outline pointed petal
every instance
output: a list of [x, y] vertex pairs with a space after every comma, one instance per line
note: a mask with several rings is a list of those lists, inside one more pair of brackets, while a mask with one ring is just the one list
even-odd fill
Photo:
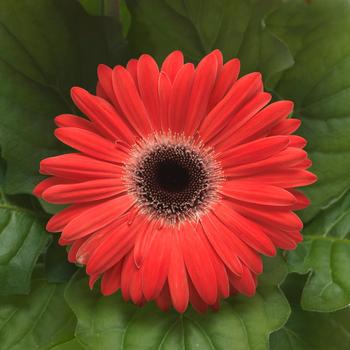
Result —
[[145, 136], [149, 134], [152, 130], [150, 118], [138, 91], [134, 81], [130, 74], [127, 70], [120, 66], [116, 66], [113, 71], [112, 79], [113, 83], [113, 87], [118, 101], [124, 115], [128, 120], [132, 126], [138, 133], [141, 136]]
[[247, 180], [236, 180], [234, 181], [227, 181], [224, 186], [220, 191], [225, 196], [249, 203], [254, 203], [263, 205], [278, 206], [288, 206], [293, 205], [296, 201], [295, 197], [289, 192], [283, 188], [251, 181]]
[[289, 143], [288, 137], [284, 136], [273, 136], [256, 140], [233, 148], [232, 148], [218, 156], [222, 159], [224, 167], [236, 166], [244, 164], [251, 163], [266, 159], [282, 151], [288, 147]]
[[183, 129], [185, 118], [184, 116], [187, 115], [189, 105], [189, 101], [193, 83], [194, 77], [194, 68], [193, 64], [185, 64], [179, 71], [174, 81], [170, 98], [169, 115], [169, 127], [172, 132], [181, 132]]
[[262, 88], [261, 73], [251, 73], [241, 78], [233, 84], [232, 88], [228, 91], [226, 95], [206, 117], [199, 129], [200, 134], [203, 140], [208, 141], [214, 137], [224, 128], [225, 128], [229, 118], [231, 116], [259, 92], [261, 92]]
[[297, 130], [300, 126], [301, 124], [301, 120], [297, 119], [287, 119], [281, 121], [277, 124], [270, 130], [269, 135], [280, 135], [284, 134], [285, 135], [291, 134]]
[[105, 201], [88, 209], [68, 223], [64, 229], [62, 234], [65, 239], [76, 239], [87, 235], [107, 225], [128, 211], [134, 203], [132, 197], [125, 195], [109, 200]]
[[236, 276], [236, 275], [229, 272], [229, 276], [230, 282], [236, 290], [240, 292], [242, 294], [250, 297], [254, 295], [256, 290], [256, 284], [253, 276], [249, 269], [244, 265], [243, 266], [243, 271], [241, 276]]
[[58, 156], [46, 158], [40, 162], [40, 173], [48, 175], [53, 175], [64, 178], [78, 180], [82, 181], [82, 180], [102, 178], [109, 178], [118, 179], [122, 176], [123, 168], [117, 165], [97, 160], [93, 158], [76, 153], [71, 153], [69, 154], [65, 154]]
[[289, 101], [280, 101], [272, 103], [259, 112], [253, 117], [241, 128], [237, 129], [232, 137], [231, 142], [232, 145], [236, 145], [240, 144], [244, 141], [246, 142], [262, 137], [267, 136], [270, 130], [280, 122], [284, 120], [292, 113], [293, 107], [293, 102]]
[[97, 69], [97, 73], [99, 81], [99, 83], [105, 94], [107, 95], [108, 99], [113, 105], [115, 107], [118, 114], [121, 115], [121, 112], [119, 104], [117, 100], [113, 89], [112, 78], [112, 68], [108, 67], [107, 65], [101, 64], [99, 64]]
[[51, 187], [59, 184], [70, 183], [73, 181], [65, 179], [59, 177], [55, 177], [53, 176], [48, 178], [47, 178], [40, 182], [33, 190], [33, 194], [37, 197], [41, 197], [44, 191]]
[[143, 293], [147, 301], [148, 300], [153, 300], [158, 296], [162, 289], [166, 280], [168, 272], [170, 259], [173, 229], [171, 228], [164, 228], [155, 232], [154, 232], [152, 240], [150, 244], [147, 257], [144, 260], [142, 268], [142, 277]]
[[81, 129], [69, 127], [61, 128], [55, 130], [55, 136], [61, 141], [66, 144], [91, 157], [110, 162], [115, 163], [123, 163], [127, 157], [127, 155], [124, 150], [117, 145], [98, 135], [89, 131]]
[[62, 114], [55, 117], [55, 124], [59, 127], [73, 127], [80, 128], [88, 130], [92, 132], [96, 132], [95, 127], [94, 129], [93, 123], [84, 118], [80, 117], [70, 114]]
[[207, 114], [209, 98], [215, 82], [216, 78], [218, 65], [216, 55], [212, 53], [202, 59], [196, 68], [193, 85], [190, 97], [188, 111], [187, 115], [183, 116], [186, 122], [184, 126], [184, 131], [187, 136], [191, 136], [198, 127], [205, 116]]
[[210, 305], [215, 303], [217, 299], [217, 284], [216, 275], [210, 257], [210, 253], [190, 223], [183, 225], [181, 234], [179, 235], [181, 244], [182, 251], [186, 267], [190, 278], [198, 293], [205, 303]]
[[67, 224], [72, 220], [80, 215], [85, 211], [90, 208], [95, 207], [96, 203], [87, 203], [82, 204], [72, 205], [62, 210], [53, 216], [51, 217], [46, 226], [47, 231], [52, 232], [58, 232], [62, 231]]
[[169, 115], [170, 99], [172, 88], [171, 83], [167, 75], [162, 71], [159, 76], [158, 86], [159, 108], [159, 123], [156, 124], [156, 130], [162, 130], [167, 133], [170, 125], [169, 120]]
[[171, 82], [173, 82], [178, 72], [183, 65], [184, 63], [184, 59], [183, 55], [181, 51], [174, 51], [168, 55], [165, 59], [161, 67], [161, 71], [165, 72], [169, 78]]
[[45, 200], [52, 203], [58, 204], [79, 203], [95, 201], [115, 196], [125, 191], [125, 188], [123, 184], [117, 182], [116, 179], [96, 179], [98, 180], [93, 180], [70, 184], [61, 184], [53, 186], [43, 192], [42, 197]]
[[232, 59], [225, 64], [222, 69], [215, 83], [209, 102], [209, 110], [215, 107], [224, 97], [228, 91], [237, 80], [239, 74], [240, 68], [240, 61], [237, 59]]
[[133, 144], [134, 138], [134, 134], [133, 132], [122, 119], [113, 106], [103, 99], [97, 96], [95, 96], [83, 89], [78, 87], [71, 88], [72, 99], [81, 111], [89, 117], [89, 119], [93, 121], [94, 125], [100, 132], [113, 140], [121, 139], [122, 140], [129, 144]]
[[236, 211], [229, 206], [221, 204], [215, 211], [219, 220], [233, 232], [240, 239], [252, 248], [260, 253], [270, 256], [276, 255], [276, 250], [272, 242], [269, 238], [264, 232], [261, 226], [248, 219], [241, 215]]
[[260, 256], [252, 249], [247, 245], [233, 232], [226, 226], [213, 214], [209, 214], [201, 219], [202, 226], [210, 242], [216, 251], [218, 255], [223, 261], [225, 264], [234, 274], [239, 275], [242, 273], [242, 265], [240, 261], [238, 267], [236, 262], [237, 258], [247, 265], [256, 273], [261, 273], [262, 269], [262, 262]]
[[157, 126], [160, 125], [159, 107], [158, 92], [158, 87], [159, 71], [158, 66], [154, 59], [149, 55], [143, 54], [139, 59], [137, 67], [137, 71], [138, 83], [140, 94], [149, 116], [153, 126]]
[[101, 291], [103, 295], [110, 295], [114, 293], [120, 288], [121, 284], [121, 274], [122, 262], [120, 262], [112, 267], [107, 271], [103, 274], [101, 284]]
[[262, 224], [262, 226], [266, 225], [272, 224], [278, 228], [289, 231], [300, 230], [302, 229], [303, 225], [302, 221], [300, 219], [296, 214], [289, 210], [272, 207], [248, 204], [243, 202], [230, 201], [228, 204], [225, 199], [226, 203], [241, 214], [249, 218]]
[[169, 288], [173, 306], [178, 312], [183, 313], [187, 308], [189, 300], [189, 290], [187, 278], [187, 274], [183, 258], [180, 244], [180, 240], [178, 236], [181, 232], [174, 228], [173, 236], [173, 243], [171, 251], [171, 257], [169, 265], [168, 280]]

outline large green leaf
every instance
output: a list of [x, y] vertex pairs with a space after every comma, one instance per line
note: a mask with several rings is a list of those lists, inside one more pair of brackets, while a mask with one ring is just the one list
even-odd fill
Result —
[[18, 205], [14, 198], [6, 196], [1, 185], [3, 174], [3, 164], [0, 158], [0, 295], [13, 294], [21, 294], [28, 293], [30, 289], [30, 282], [32, 271], [39, 256], [49, 239], [49, 236], [45, 230], [43, 218], [29, 207], [23, 205]]
[[31, 293], [27, 296], [5, 297], [0, 298], [0, 328], [1, 350], [15, 350], [32, 349], [43, 350], [50, 349], [54, 346], [65, 342], [73, 338], [76, 320], [74, 315], [66, 304], [63, 297], [64, 285], [49, 284], [45, 281], [41, 279], [35, 279], [32, 284], [33, 286]]
[[291, 271], [304, 274], [311, 271], [303, 292], [301, 301], [303, 309], [330, 312], [348, 306], [350, 302], [350, 282], [349, 278], [350, 272], [350, 190], [336, 202], [326, 209], [320, 211], [304, 229], [304, 234], [305, 240], [296, 250], [288, 254], [288, 260]]
[[266, 79], [288, 67], [292, 64], [293, 60], [287, 47], [264, 26], [264, 17], [280, 4], [279, 0], [260, 1], [246, 0], [219, 0], [215, 1], [207, 0], [126, 0], [132, 16], [132, 22], [129, 34], [129, 41], [139, 53], [148, 52], [154, 55], [159, 60], [163, 59], [170, 51], [178, 49], [182, 50], [187, 58], [196, 62], [204, 55], [214, 49], [218, 48], [222, 50], [226, 60], [238, 56], [241, 60], [243, 72], [258, 70], [263, 72]]
[[350, 3], [346, 0], [320, 0], [309, 2], [301, 0], [287, 2], [278, 10], [267, 19], [267, 26], [288, 44], [295, 58], [295, 65], [283, 73], [281, 78], [275, 89], [280, 96], [294, 100], [296, 104], [296, 116], [300, 117], [303, 123], [299, 132], [308, 139], [309, 144], [307, 148], [313, 161], [312, 170], [318, 175], [319, 180], [316, 184], [305, 190], [312, 200], [312, 205], [302, 214], [306, 222], [319, 211], [328, 205], [350, 188], [350, 178], [348, 172], [350, 168], [350, 143], [349, 139], [350, 127], [350, 43], [348, 34], [350, 30]]
[[117, 64], [123, 58], [124, 50], [123, 42], [118, 24], [111, 18], [96, 17], [87, 15], [76, 0], [38, 0], [34, 1], [18, 0], [1, 0], [0, 5], [0, 142], [2, 148], [2, 154], [8, 165], [8, 170], [5, 188], [8, 193], [30, 193], [34, 185], [39, 182], [38, 165], [40, 159], [62, 152], [62, 148], [52, 134], [54, 126], [53, 119], [56, 114], [71, 112], [73, 108], [70, 102], [69, 94], [70, 86], [79, 85], [94, 91], [96, 82], [96, 68], [99, 63]]
[[162, 313], [154, 305], [150, 304], [141, 309], [123, 301], [119, 294], [108, 297], [103, 297], [96, 291], [91, 292], [88, 288], [86, 278], [81, 279], [76, 275], [66, 290], [66, 300], [75, 313], [78, 319], [76, 337], [87, 349], [96, 350], [130, 349], [134, 350], [159, 349], [210, 349], [259, 350], [268, 349], [268, 337], [271, 332], [281, 327], [286, 321], [289, 315], [289, 307], [285, 298], [278, 288], [278, 284], [282, 281], [286, 273], [285, 265], [282, 259], [277, 258], [266, 260], [265, 267], [256, 296], [252, 298], [235, 297], [223, 302], [219, 312], [209, 312], [203, 315], [198, 314], [192, 310], [187, 311], [184, 315], [180, 315], [175, 312]]
[[57, 345], [49, 349], [52, 350], [82, 350], [86, 349], [75, 339], [73, 339], [68, 341]]
[[335, 312], [329, 313], [306, 312], [301, 309], [299, 303], [301, 287], [299, 283], [304, 281], [290, 275], [287, 280], [289, 286], [282, 286], [287, 288], [286, 293], [292, 307], [292, 313], [290, 318], [285, 326], [271, 336], [271, 350], [311, 350], [315, 349], [320, 350], [328, 350], [332, 349], [343, 350], [348, 350], [350, 346], [350, 308]]
[[311, 270], [302, 298], [302, 307], [309, 310], [332, 311], [347, 306], [350, 301], [350, 285], [348, 276], [350, 272], [349, 216], [350, 204], [349, 196], [350, 178], [347, 170], [350, 166], [350, 45], [348, 33], [350, 29], [350, 1], [337, 0], [330, 2], [326, 0], [314, 1], [310, 4], [300, 0], [288, 2], [267, 19], [268, 27], [280, 36], [290, 47], [295, 57], [295, 65], [283, 73], [279, 82], [275, 88], [279, 95], [296, 101], [296, 114], [304, 121], [299, 132], [309, 140], [308, 150], [313, 161], [312, 169], [318, 176], [320, 181], [305, 190], [311, 199], [312, 205], [303, 213], [304, 221], [308, 223], [304, 229], [305, 241], [296, 251], [289, 254], [290, 270], [305, 273]]
[[117, 16], [118, 14], [118, 6], [119, 0], [79, 0], [79, 1], [84, 8], [89, 14], [96, 15], [100, 15]]
[[58, 243], [58, 238], [54, 237], [49, 247], [46, 252], [45, 257], [45, 275], [48, 281], [52, 283], [60, 283], [67, 282], [75, 272], [77, 268], [74, 264], [68, 262], [67, 257], [67, 252], [66, 247], [60, 246]]

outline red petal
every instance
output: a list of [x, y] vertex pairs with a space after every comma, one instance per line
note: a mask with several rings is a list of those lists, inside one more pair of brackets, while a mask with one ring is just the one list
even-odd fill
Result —
[[112, 77], [114, 90], [123, 113], [130, 123], [134, 129], [138, 132], [140, 136], [145, 136], [149, 134], [152, 130], [150, 118], [145, 107], [134, 82], [130, 74], [127, 70], [120, 66], [116, 66], [113, 71], [113, 75]]
[[90, 204], [92, 203], [84, 204], [86, 203], [82, 204], [74, 205], [68, 207], [51, 217], [46, 226], [46, 229], [50, 232], [58, 232], [62, 231], [67, 224], [72, 220], [77, 217], [85, 211], [90, 208], [95, 206], [97, 204], [95, 203]]
[[217, 299], [217, 281], [215, 272], [210, 257], [211, 257], [210, 253], [194, 229], [191, 224], [184, 224], [179, 235], [183, 255], [187, 271], [198, 293], [205, 303], [210, 305], [215, 303]]
[[68, 224], [63, 231], [63, 235], [65, 239], [76, 239], [81, 237], [86, 236], [95, 231], [107, 225], [122, 215], [130, 209], [133, 204], [133, 199], [129, 196], [125, 195], [104, 202], [96, 205], [90, 208], [85, 211], [80, 215], [68, 223]]
[[290, 143], [290, 147], [304, 148], [307, 144], [307, 142], [304, 138], [297, 135], [290, 135], [289, 137]]
[[183, 55], [181, 51], [174, 51], [168, 55], [165, 59], [161, 67], [161, 71], [165, 72], [169, 78], [171, 82], [173, 82], [178, 72], [182, 67], [184, 63], [184, 60]]
[[220, 205], [219, 207], [215, 208], [215, 212], [220, 221], [232, 231], [240, 239], [254, 249], [259, 252], [266, 255], [271, 256], [276, 255], [276, 250], [272, 242], [269, 238], [264, 232], [260, 225], [258, 225], [252, 221], [239, 214], [234, 210], [230, 207], [225, 205]]
[[161, 72], [159, 76], [158, 86], [159, 108], [160, 124], [159, 122], [156, 126], [156, 130], [162, 129], [165, 132], [167, 132], [169, 128], [170, 123], [169, 122], [169, 115], [170, 99], [172, 88], [171, 83], [168, 77], [165, 73]]
[[266, 159], [259, 161], [251, 163], [235, 166], [227, 167], [225, 170], [225, 177], [237, 177], [248, 176], [260, 173], [265, 173], [269, 172], [273, 169], [280, 168], [288, 168], [297, 166], [300, 167], [300, 163], [305, 160], [307, 156], [306, 152], [298, 148], [292, 147], [288, 147], [288, 148]]
[[243, 266], [243, 271], [241, 276], [236, 276], [236, 275], [229, 272], [229, 276], [230, 282], [236, 290], [240, 292], [242, 294], [248, 296], [252, 296], [255, 294], [256, 288], [256, 284], [253, 276], [250, 270], [244, 265]]
[[288, 206], [293, 205], [296, 201], [295, 197], [289, 192], [280, 187], [264, 184], [258, 182], [254, 182], [247, 180], [237, 180], [235, 181], [226, 181], [224, 187], [220, 190], [224, 195], [241, 201], [259, 204], [263, 205], [278, 206]]
[[177, 236], [182, 233], [175, 228], [173, 234], [174, 235], [172, 248], [171, 251], [171, 257], [169, 267], [168, 277], [168, 281], [170, 292], [171, 297], [174, 307], [178, 312], [183, 313], [186, 309], [188, 305], [189, 299], [189, 290], [186, 270], [182, 254], [180, 243], [180, 238]]
[[221, 151], [225, 150], [231, 146], [227, 142], [235, 133], [236, 130], [243, 127], [244, 129], [244, 124], [250, 119], [266, 105], [270, 102], [271, 98], [271, 94], [265, 92], [261, 92], [255, 96], [248, 102], [238, 111], [232, 117], [228, 122], [225, 128], [219, 132], [219, 133], [210, 143], [212, 146], [217, 145], [216, 148], [217, 150]]
[[232, 137], [230, 141], [231, 145], [236, 145], [241, 143], [244, 141], [250, 141], [267, 135], [271, 128], [289, 116], [293, 109], [293, 102], [289, 101], [279, 101], [271, 104], [258, 113], [253, 117], [241, 128], [237, 129], [235, 133]]
[[284, 231], [273, 228], [274, 229], [265, 228], [265, 232], [270, 238], [277, 248], [279, 248], [287, 250], [293, 250], [297, 247], [297, 243], [289, 234], [289, 232]]
[[294, 210], [300, 210], [305, 208], [309, 206], [310, 205], [310, 201], [307, 197], [306, 195], [299, 191], [292, 189], [289, 190], [296, 199], [297, 201], [292, 207], [291, 209]]
[[160, 126], [159, 104], [158, 97], [158, 87], [159, 71], [158, 66], [154, 59], [150, 56], [145, 54], [140, 57], [138, 62], [137, 69], [138, 84], [141, 97], [146, 108], [151, 121], [154, 127]]
[[232, 59], [225, 64], [222, 69], [216, 81], [210, 98], [209, 105], [209, 111], [218, 104], [221, 99], [223, 99], [227, 92], [232, 86], [236, 81], [238, 77], [240, 69], [240, 61], [237, 59]]
[[192, 306], [198, 313], [203, 313], [208, 309], [208, 305], [201, 297], [198, 293], [196, 289], [190, 279], [189, 280], [189, 299]]
[[134, 244], [136, 233], [135, 227], [131, 227], [125, 223], [114, 228], [112, 233], [97, 247], [90, 257], [88, 261], [86, 270], [88, 274], [99, 274], [103, 273], [111, 267], [121, 261], [131, 249]]
[[276, 186], [287, 188], [299, 187], [308, 185], [313, 183], [317, 181], [316, 175], [305, 170], [295, 169], [277, 169], [270, 173], [264, 173], [251, 176], [248, 178], [252, 181], [256, 181], [258, 183], [264, 183]]
[[127, 64], [126, 68], [127, 70], [130, 74], [134, 80], [135, 84], [138, 85], [137, 70], [138, 72], [138, 60], [136, 59], [130, 59]]
[[228, 277], [225, 265], [224, 264], [220, 258], [212, 248], [205, 234], [201, 225], [197, 225], [196, 230], [197, 234], [199, 235], [203, 242], [206, 246], [208, 250], [211, 254], [211, 260], [216, 274], [218, 285], [218, 291], [220, 296], [224, 298], [228, 297], [229, 295], [229, 284]]
[[94, 129], [93, 123], [84, 118], [80, 117], [70, 114], [62, 114], [55, 117], [55, 124], [59, 127], [73, 127], [80, 128], [94, 132], [96, 132], [95, 127]]
[[121, 177], [123, 170], [120, 166], [113, 164], [101, 161], [76, 153], [69, 154], [65, 154], [58, 156], [47, 158], [40, 162], [40, 171], [42, 174], [53, 175], [60, 177], [71, 179], [80, 180], [103, 178], [112, 178], [115, 180]]
[[68, 255], [68, 261], [71, 263], [76, 263], [76, 256], [77, 252], [81, 246], [85, 241], [85, 238], [75, 240], [69, 250]]
[[103, 295], [110, 295], [114, 293], [120, 288], [121, 284], [121, 275], [122, 261], [111, 268], [103, 274], [101, 284], [101, 291]]
[[86, 130], [75, 128], [68, 127], [70, 128], [60, 128], [55, 130], [55, 135], [59, 140], [68, 145], [84, 153], [89, 156], [102, 160], [114, 163], [123, 163], [127, 157], [127, 155], [124, 150], [123, 150], [113, 143], [102, 137], [96, 134]]
[[68, 184], [61, 184], [53, 186], [44, 191], [42, 195], [42, 198], [49, 202], [57, 204], [79, 203], [99, 200], [111, 197], [126, 191], [124, 185], [117, 182], [116, 179], [98, 179], [78, 183]]
[[272, 224], [278, 228], [289, 231], [298, 230], [302, 230], [303, 224], [299, 217], [294, 213], [289, 210], [271, 207], [267, 207], [250, 204], [250, 205], [243, 202], [230, 201], [230, 205], [237, 211], [243, 215], [259, 222], [263, 224]]
[[199, 131], [203, 140], [208, 141], [217, 135], [219, 131], [226, 127], [229, 118], [261, 90], [262, 86], [261, 77], [261, 73], [251, 73], [239, 79], [232, 87], [226, 95], [206, 117], [203, 121]]
[[159, 296], [157, 297], [156, 302], [157, 305], [160, 309], [161, 310], [165, 312], [168, 311], [171, 305], [171, 298], [169, 293], [169, 289], [167, 284], [165, 284]]
[[169, 116], [169, 126], [170, 130], [174, 133], [182, 131], [184, 126], [184, 117], [187, 113], [189, 104], [189, 99], [192, 88], [194, 77], [194, 68], [193, 64], [185, 64], [179, 71], [177, 75], [173, 84], [172, 92], [170, 97]]
[[40, 182], [33, 190], [33, 194], [38, 197], [41, 197], [43, 192], [49, 188], [56, 185], [64, 183], [71, 183], [71, 181], [69, 180], [57, 177], [49, 177]]
[[260, 161], [268, 158], [280, 152], [288, 147], [289, 141], [288, 137], [284, 136], [272, 136], [253, 141], [230, 149], [219, 156], [222, 160], [225, 168]]
[[118, 114], [121, 115], [121, 112], [119, 104], [117, 100], [113, 89], [112, 78], [112, 68], [109, 67], [101, 63], [98, 67], [97, 71], [99, 82], [100, 85], [104, 92], [108, 97], [108, 99], [113, 105], [115, 107]]
[[210, 214], [200, 219], [205, 232], [211, 244], [229, 269], [235, 274], [240, 275], [242, 272], [242, 265], [239, 260], [239, 269], [231, 263], [238, 257], [243, 263], [247, 265], [256, 273], [262, 273], [262, 262], [260, 256], [240, 239], [213, 214]]
[[92, 95], [82, 88], [74, 87], [71, 91], [72, 98], [80, 110], [92, 120], [97, 129], [104, 135], [114, 140], [118, 140], [121, 139], [129, 144], [133, 144], [135, 138], [133, 132], [122, 119], [113, 106], [103, 99], [97, 96]]
[[270, 130], [269, 135], [280, 135], [282, 134], [286, 135], [291, 134], [299, 128], [301, 124], [301, 120], [297, 119], [287, 119], [281, 121]]
[[188, 114], [181, 117], [185, 119], [184, 131], [187, 136], [191, 136], [200, 124], [207, 112], [210, 95], [214, 85], [217, 73], [217, 69], [218, 65], [216, 55], [212, 53], [202, 59], [196, 68], [192, 90], [189, 101]]
[[148, 300], [153, 300], [158, 296], [162, 289], [166, 280], [168, 273], [170, 258], [173, 232], [172, 228], [164, 228], [154, 232], [148, 251], [148, 255], [144, 260], [142, 268], [142, 277], [143, 293], [147, 301]]

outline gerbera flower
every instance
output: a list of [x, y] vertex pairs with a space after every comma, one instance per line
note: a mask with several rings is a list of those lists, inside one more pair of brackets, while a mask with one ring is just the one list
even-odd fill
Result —
[[175, 51], [166, 58], [160, 69], [149, 54], [130, 60], [126, 68], [117, 65], [113, 69], [101, 64], [98, 68], [97, 97], [76, 86], [71, 92], [74, 103], [88, 119], [69, 114], [59, 115], [55, 120], [58, 127], [55, 132], [57, 139], [79, 151], [41, 160], [40, 173], [51, 176], [35, 187], [34, 193], [48, 202], [71, 205], [49, 219], [47, 226], [48, 231], [61, 233], [59, 244], [70, 246], [68, 260], [85, 266], [92, 286], [101, 277], [101, 292], [107, 296], [120, 289], [124, 298], [140, 305], [154, 299], [161, 309], [172, 307], [183, 313], [190, 302], [197, 311], [204, 311], [209, 306], [218, 307], [219, 300], [237, 292], [251, 297], [256, 291], [257, 277], [263, 270], [261, 254], [273, 256], [277, 248], [294, 249], [301, 240], [302, 222], [293, 211], [306, 207], [309, 203], [306, 197], [294, 188], [315, 182], [316, 177], [306, 169], [312, 164], [303, 148], [307, 143], [302, 137], [291, 135], [300, 125], [300, 120], [289, 118], [293, 108], [292, 101], [280, 101], [269, 104], [272, 95], [264, 91], [260, 73], [251, 73], [238, 79], [240, 63], [236, 58], [224, 64], [220, 51], [215, 50], [201, 60], [197, 67], [190, 63], [184, 64], [182, 52]]

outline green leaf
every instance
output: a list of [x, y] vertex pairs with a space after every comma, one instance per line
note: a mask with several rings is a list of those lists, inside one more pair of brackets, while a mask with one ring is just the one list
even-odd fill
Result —
[[312, 170], [318, 175], [319, 181], [314, 185], [304, 190], [312, 200], [312, 205], [303, 213], [304, 221], [308, 221], [322, 209], [326, 207], [350, 188], [350, 177], [346, 169], [350, 169], [350, 144], [349, 140], [350, 124], [350, 43], [348, 34], [350, 30], [350, 2], [345, 0], [320, 0], [309, 2], [301, 0], [287, 2], [267, 19], [267, 27], [285, 41], [292, 51], [295, 61], [295, 65], [283, 73], [279, 82], [275, 87], [277, 94], [284, 98], [293, 99], [296, 103], [296, 116], [301, 118], [303, 122], [299, 133], [309, 141], [307, 149], [313, 162]]
[[265, 79], [291, 66], [293, 60], [286, 45], [270, 32], [264, 25], [264, 17], [280, 4], [280, 0], [260, 1], [234, 0], [190, 0], [185, 2], [181, 0], [126, 0], [132, 16], [132, 22], [128, 37], [131, 44], [138, 53], [149, 52], [160, 61], [171, 51], [178, 49], [183, 51], [187, 59], [197, 62], [207, 53], [217, 48], [222, 51], [226, 60], [236, 57], [241, 59], [243, 73], [258, 70], [264, 73]]
[[68, 113], [74, 111], [69, 96], [71, 86], [78, 85], [94, 91], [96, 83], [96, 68], [99, 63], [116, 64], [124, 59], [125, 49], [119, 25], [114, 19], [88, 16], [76, 0], [46, 0], [24, 1], [1, 0], [0, 5], [0, 141], [2, 148], [2, 156], [7, 162], [8, 168], [5, 189], [8, 193], [30, 193], [41, 178], [38, 174], [39, 161], [45, 157], [55, 155], [65, 150], [53, 136], [54, 123], [52, 118], [61, 113]]
[[313, 1], [309, 4], [303, 0], [288, 2], [267, 19], [267, 26], [278, 35], [290, 46], [295, 58], [295, 65], [283, 73], [275, 89], [280, 96], [294, 100], [296, 104], [296, 116], [301, 118], [303, 123], [300, 132], [308, 141], [308, 151], [313, 161], [312, 170], [319, 176], [319, 182], [305, 190], [311, 199], [312, 204], [303, 214], [304, 220], [307, 224], [304, 231], [305, 241], [295, 252], [290, 252], [288, 260], [292, 271], [303, 273], [311, 272], [303, 293], [302, 306], [306, 310], [333, 311], [349, 305], [350, 299], [350, 285], [348, 277], [350, 272], [349, 212], [350, 204], [349, 198], [350, 178], [346, 169], [350, 169], [350, 144], [349, 140], [350, 128], [350, 45], [348, 34], [350, 27], [350, 5], [348, 1], [338, 0], [330, 2], [326, 0]]
[[67, 257], [67, 253], [66, 248], [59, 245], [58, 240], [55, 236], [51, 244], [47, 250], [45, 256], [45, 274], [48, 282], [53, 283], [62, 283], [68, 281], [75, 272], [77, 268], [74, 264], [68, 262]]
[[303, 274], [307, 273], [311, 270], [303, 292], [301, 301], [303, 309], [328, 312], [337, 310], [348, 306], [350, 302], [350, 283], [349, 279], [350, 271], [350, 190], [329, 207], [319, 212], [306, 226], [304, 230], [304, 236], [305, 240], [297, 249], [288, 254], [288, 261], [291, 271]]
[[15, 350], [32, 349], [43, 350], [50, 349], [57, 344], [73, 339], [76, 322], [74, 315], [66, 304], [63, 295], [64, 285], [49, 284], [45, 281], [41, 279], [35, 279], [32, 284], [33, 286], [31, 293], [27, 296], [20, 296], [4, 297], [0, 298], [0, 328], [1, 350]]
[[65, 342], [51, 348], [49, 349], [52, 350], [84, 350], [85, 348], [75, 339]]
[[79, 0], [79, 1], [86, 11], [90, 14], [94, 15], [98, 15], [117, 16], [118, 14], [118, 4], [119, 0]]
[[289, 315], [289, 305], [277, 286], [285, 278], [286, 271], [285, 264], [281, 258], [266, 259], [265, 267], [256, 296], [252, 298], [236, 297], [223, 301], [219, 312], [209, 312], [203, 315], [198, 314], [191, 309], [181, 316], [175, 312], [162, 312], [150, 303], [141, 309], [123, 301], [119, 293], [109, 297], [103, 297], [96, 291], [90, 291], [87, 285], [87, 280], [76, 275], [72, 280], [66, 291], [66, 300], [78, 318], [76, 337], [87, 349], [96, 350], [133, 349], [131, 350], [162, 349], [225, 349], [243, 350], [248, 349], [253, 350], [268, 349], [268, 337], [271, 332], [281, 327], [286, 321]]
[[343, 350], [348, 350], [350, 342], [350, 326], [349, 322], [350, 316], [350, 308], [335, 312], [329, 313], [320, 313], [303, 311], [299, 305], [299, 300], [295, 298], [295, 293], [299, 294], [300, 284], [294, 277], [290, 282], [288, 288], [287, 295], [292, 293], [292, 297], [288, 297], [292, 307], [291, 317], [283, 328], [271, 335], [270, 350], [309, 350], [313, 349], [322, 350], [328, 350], [332, 349]]
[[1, 181], [3, 177], [3, 168], [0, 166], [0, 282], [0, 295], [15, 294], [25, 294], [29, 292], [31, 275], [37, 260], [50, 238], [45, 230], [42, 216], [36, 212], [25, 206], [19, 206], [12, 197], [6, 196], [1, 185]]

